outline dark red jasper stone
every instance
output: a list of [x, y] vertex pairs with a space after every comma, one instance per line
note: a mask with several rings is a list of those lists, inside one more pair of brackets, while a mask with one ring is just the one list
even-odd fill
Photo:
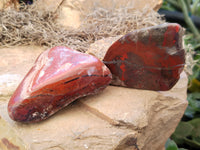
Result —
[[93, 56], [75, 51], [64, 47], [55, 47], [42, 53], [37, 59], [34, 65], [28, 73], [20, 84], [11, 98], [8, 105], [8, 109], [9, 115], [13, 120], [23, 122], [37, 122], [43, 120], [47, 118], [76, 99], [87, 95], [94, 94], [102, 90], [110, 83], [112, 76], [109, 70], [100, 60]]
[[183, 30], [180, 25], [173, 23], [167, 23], [160, 25], [146, 28], [129, 33], [124, 36], [117, 41], [110, 47], [105, 56], [103, 61], [107, 66], [110, 70], [113, 75], [113, 79], [112, 84], [133, 88], [150, 90], [163, 91], [171, 89], [175, 84], [178, 80], [181, 73], [184, 67], [185, 59], [185, 55], [184, 51], [182, 47], [182, 40]]

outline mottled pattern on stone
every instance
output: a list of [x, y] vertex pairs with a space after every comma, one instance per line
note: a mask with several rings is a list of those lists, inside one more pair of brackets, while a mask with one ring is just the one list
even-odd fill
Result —
[[114, 43], [108, 50], [103, 60], [110, 70], [113, 75], [113, 79], [112, 84], [133, 88], [150, 90], [163, 91], [171, 89], [177, 82], [184, 67], [185, 59], [185, 55], [184, 51], [182, 47], [182, 40], [183, 30], [181, 26], [177, 24], [173, 23], [166, 23], [161, 25], [137, 30], [127, 34]]
[[[0, 150], [26, 150], [25, 145], [25, 144], [19, 136], [17, 136], [16, 132], [12, 129], [10, 125], [0, 116]], [[1, 100], [1, 96], [0, 98]]]
[[9, 115], [12, 119], [16, 121], [27, 122], [35, 122], [43, 120], [47, 118], [56, 112], [76, 99], [87, 95], [94, 94], [102, 90], [110, 83], [111, 79], [111, 74], [109, 70], [100, 60], [93, 56], [75, 51], [64, 47], [55, 47], [44, 52], [38, 57], [34, 65], [29, 72], [22, 81], [13, 95], [10, 100], [8, 105], [8, 109]]

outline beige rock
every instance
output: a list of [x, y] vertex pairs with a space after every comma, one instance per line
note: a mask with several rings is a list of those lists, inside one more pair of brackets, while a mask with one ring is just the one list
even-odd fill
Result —
[[38, 56], [43, 50], [44, 52], [44, 48], [39, 47], [35, 46], [31, 46], [27, 47], [20, 47], [4, 48], [0, 49], [1, 53], [0, 58], [0, 96], [4, 96], [11, 95], [30, 68], [32, 67], [33, 63]]
[[0, 3], [0, 10], [3, 10], [13, 8], [18, 9], [19, 5], [19, 4], [18, 0], [1, 0]]
[[37, 7], [39, 11], [49, 11], [54, 12], [58, 9], [61, 4], [62, 4], [63, 0], [38, 0], [34, 2]]
[[37, 2], [37, 3], [39, 10], [51, 11], [55, 12], [56, 10], [59, 11], [59, 15], [57, 21], [57, 22], [65, 27], [69, 27], [78, 28], [80, 25], [83, 18], [82, 13], [87, 14], [92, 12], [99, 7], [103, 8], [104, 9], [113, 9], [126, 7], [128, 6], [137, 10], [142, 10], [143, 8], [147, 8], [156, 10], [156, 11], [160, 8], [162, 4], [162, 0], [150, 0], [152, 1], [146, 0], [142, 0], [144, 1], [138, 0], [41, 0]]
[[89, 54], [91, 55], [94, 55], [95, 56], [101, 60], [103, 60], [104, 57], [107, 51], [112, 44], [116, 41], [122, 37], [123, 36], [118, 36], [114, 37], [104, 38], [103, 39], [96, 41], [92, 44], [90, 46], [88, 50], [88, 51], [85, 52]]
[[38, 6], [39, 9], [47, 11], [55, 11], [61, 6], [69, 7], [77, 9], [79, 9], [81, 8], [87, 11], [92, 11], [96, 8], [94, 7], [101, 7], [106, 9], [110, 9], [122, 7], [131, 6], [131, 5], [136, 9], [140, 10], [146, 7], [152, 8], [156, 11], [160, 8], [162, 4], [162, 0], [150, 0], [152, 1], [146, 0], [141, 1], [139, 0], [100, 0], [40, 0], [35, 2]]
[[78, 28], [81, 24], [81, 16], [80, 11], [75, 9], [71, 7], [61, 7], [59, 11], [60, 11], [60, 13], [57, 20], [55, 21], [59, 24], [65, 27], [67, 27]]
[[6, 123], [0, 116], [0, 150], [26, 150], [26, 146], [25, 145], [20, 138], [18, 138], [16, 134], [11, 127], [9, 127], [8, 123]]
[[[107, 9], [119, 8], [123, 7], [127, 7], [127, 6], [135, 8], [137, 10], [142, 10], [144, 8], [154, 9], [156, 11], [160, 8], [162, 4], [162, 0], [150, 0], [152, 1], [146, 0], [142, 0], [144, 1], [138, 0], [107, 0], [78, 0], [83, 3], [83, 8], [90, 11], [95, 9], [95, 7], [101, 7]], [[67, 1], [69, 0], [64, 0]], [[70, 0], [73, 1], [75, 0]]]
[[[187, 86], [187, 75], [183, 72], [180, 79], [176, 85], [169, 91], [160, 92], [143, 90], [132, 89], [120, 87], [109, 86], [100, 94], [83, 98], [76, 101], [45, 121], [33, 124], [24, 124], [12, 121], [9, 117], [7, 111], [7, 105], [10, 95], [8, 94], [0, 96], [0, 139], [1, 137], [0, 148], [6, 150], [5, 144], [2, 146], [2, 139], [8, 139], [9, 143], [19, 147], [20, 146], [28, 150], [82, 150], [86, 149], [91, 150], [139, 150], [160, 150], [164, 148], [164, 145], [169, 136], [172, 134], [181, 118], [187, 106], [186, 94]], [[1, 67], [0, 74], [4, 74], [5, 68], [7, 73], [20, 75], [20, 79], [26, 73], [36, 57], [43, 49], [36, 47], [19, 47], [21, 48], [9, 49], [1, 49], [0, 50], [4, 56], [0, 58], [0, 65]], [[19, 81], [19, 80], [12, 80], [15, 89]], [[13, 90], [10, 86], [4, 88], [9, 88], [11, 94]], [[6, 55], [2, 51], [2, 50], [6, 51]]]
[[81, 23], [82, 13], [87, 14], [92, 12], [99, 7], [105, 9], [113, 9], [127, 7], [127, 6], [132, 7], [138, 10], [142, 10], [144, 8], [149, 8], [154, 9], [154, 8], [158, 10], [159, 6], [161, 6], [162, 2], [162, 0], [154, 0], [150, 1], [144, 0], [143, 1], [139, 0], [77, 0], [63, 0], [63, 2], [61, 6], [60, 7], [60, 15], [58, 18], [57, 22], [67, 27], [68, 26], [72, 27], [77, 28], [79, 27]]

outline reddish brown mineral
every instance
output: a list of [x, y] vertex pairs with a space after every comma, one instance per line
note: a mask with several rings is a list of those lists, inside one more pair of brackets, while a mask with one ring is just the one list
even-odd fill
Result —
[[111, 74], [109, 70], [100, 60], [93, 56], [75, 51], [64, 47], [56, 47], [42, 53], [37, 59], [34, 65], [29, 72], [22, 81], [13, 95], [10, 100], [8, 105], [8, 109], [9, 115], [13, 120], [23, 122], [35, 122], [43, 120], [54, 114], [56, 112], [76, 99], [87, 95], [94, 94], [102, 90], [110, 83], [111, 79]]
[[167, 23], [161, 25], [134, 31], [124, 36], [117, 41], [110, 47], [105, 56], [103, 61], [108, 67], [113, 75], [113, 79], [112, 84], [117, 85], [134, 88], [140, 89], [153, 90], [161, 90], [163, 91], [171, 89], [179, 79], [179, 76], [182, 71], [184, 67], [185, 59], [185, 55], [184, 51], [182, 47], [182, 40], [183, 30], [180, 25], [172, 23], [167, 25]]

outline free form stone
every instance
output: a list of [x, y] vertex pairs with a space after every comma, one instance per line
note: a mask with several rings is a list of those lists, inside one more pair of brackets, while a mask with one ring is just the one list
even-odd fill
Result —
[[183, 72], [178, 82], [171, 90], [159, 92], [156, 91], [140, 90], [129, 88], [109, 86], [101, 93], [83, 98], [70, 105], [57, 113], [45, 121], [33, 124], [24, 124], [16, 122], [10, 119], [7, 113], [6, 108], [7, 103], [0, 105], [0, 116], [11, 126], [13, 130], [15, 130], [17, 135], [27, 146], [27, 150], [52, 150], [52, 148], [57, 149], [72, 150], [123, 150], [127, 149], [134, 150], [163, 150], [166, 141], [174, 131], [180, 120], [187, 106], [186, 94], [187, 86], [187, 75]]
[[[0, 121], [4, 128], [0, 125], [0, 135], [1, 139], [8, 139], [9, 142], [16, 146], [24, 145], [26, 150], [58, 150], [62, 149], [67, 150], [95, 150], [118, 150], [137, 149], [136, 146], [141, 150], [164, 150], [164, 146], [166, 141], [174, 131], [183, 114], [187, 104], [186, 96], [187, 84], [187, 78], [186, 73], [182, 72], [179, 80], [171, 90], [160, 92], [134, 89], [128, 88], [109, 86], [101, 93], [78, 100], [63, 109], [48, 119], [39, 123], [29, 124], [24, 124], [11, 120], [6, 109], [10, 95], [5, 96], [0, 95], [0, 114], [2, 122], [6, 121], [5, 125]], [[43, 48], [27, 46], [25, 47], [15, 47], [15, 52], [12, 48], [0, 49], [1, 51], [5, 51], [2, 56], [0, 63], [0, 74], [4, 74], [6, 69], [8, 74], [19, 74], [21, 77], [25, 75], [28, 70], [32, 65], [39, 53], [44, 50]], [[20, 81], [11, 80], [14, 87]], [[5, 145], [2, 146], [0, 141], [0, 149], [4, 150]], [[11, 131], [15, 131], [16, 135], [6, 131]], [[9, 93], [14, 92], [12, 87]], [[101, 47], [103, 43], [102, 41], [99, 45]], [[7, 89], [11, 87], [2, 86]], [[24, 57], [20, 57], [22, 53]], [[19, 57], [21, 62], [19, 63]]]
[[29, 72], [25, 77], [16, 90], [10, 100], [8, 106], [8, 111], [11, 118], [16, 121], [27, 122], [35, 122], [43, 120], [54, 114], [56, 112], [76, 99], [87, 95], [94, 94], [102, 90], [110, 83], [111, 79], [111, 74], [109, 70], [100, 60], [93, 56], [75, 51], [64, 47], [55, 47], [44, 52], [38, 57], [34, 65]]
[[112, 84], [133, 88], [150, 90], [165, 91], [171, 89], [177, 82], [184, 67], [185, 61], [185, 55], [184, 51], [182, 47], [182, 42], [183, 30], [181, 26], [177, 24], [173, 23], [167, 23], [160, 25], [142, 29], [131, 32], [122, 37], [113, 44], [111, 46], [107, 51], [103, 60], [110, 70], [113, 75], [113, 79]]

